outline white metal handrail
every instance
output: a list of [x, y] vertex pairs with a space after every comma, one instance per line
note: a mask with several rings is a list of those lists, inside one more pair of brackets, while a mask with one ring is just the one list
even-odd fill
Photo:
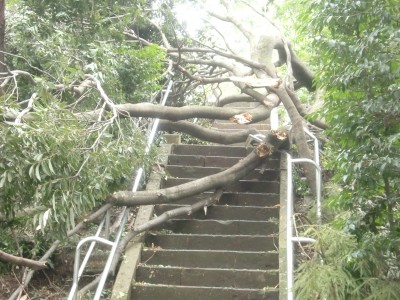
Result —
[[[73, 282], [68, 298], [68, 300], [76, 300], [77, 296], [78, 283], [81, 276], [95, 246], [97, 242], [110, 246], [111, 248], [106, 264], [102, 273], [93, 299], [96, 300], [100, 299], [110, 269], [116, 252], [129, 215], [130, 209], [129, 207], [124, 207], [123, 214], [119, 228], [114, 240], [109, 242], [108, 238], [110, 214], [107, 212], [96, 233], [94, 236], [84, 238], [78, 243], [75, 254]], [[157, 117], [154, 121], [149, 134], [145, 150], [145, 154], [148, 154], [150, 150], [158, 128], [159, 120]], [[142, 167], [137, 170], [134, 183], [131, 191], [134, 192], [138, 190], [144, 173], [144, 168]], [[161, 102], [160, 105], [164, 106], [166, 102], [174, 82], [170, 80]], [[91, 244], [83, 260], [80, 264], [80, 252], [83, 245], [90, 242]], [[106, 239], [99, 236], [105, 224]]]
[[317, 222], [320, 226], [321, 222], [321, 169], [319, 163], [319, 149], [318, 140], [313, 133], [311, 133], [307, 128], [303, 128], [306, 134], [314, 140], [314, 158], [313, 160], [305, 158], [293, 158], [288, 152], [287, 155], [287, 206], [287, 222], [286, 226], [287, 268], [287, 300], [294, 300], [294, 293], [293, 289], [294, 281], [294, 258], [293, 247], [294, 243], [313, 243], [317, 240], [309, 237], [303, 237], [293, 236], [293, 229], [295, 222], [293, 211], [293, 164], [298, 163], [309, 163], [315, 167], [316, 171], [317, 207]]

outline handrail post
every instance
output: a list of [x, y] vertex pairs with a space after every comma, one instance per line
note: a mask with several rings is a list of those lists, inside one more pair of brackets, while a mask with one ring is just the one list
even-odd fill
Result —
[[294, 255], [293, 244], [296, 242], [300, 243], [303, 242], [315, 242], [315, 239], [306, 237], [293, 237], [293, 228], [295, 224], [293, 213], [293, 163], [310, 163], [315, 167], [317, 192], [316, 198], [317, 206], [317, 221], [318, 225], [322, 225], [321, 214], [321, 200], [322, 182], [321, 169], [319, 163], [319, 147], [318, 140], [313, 133], [312, 133], [306, 128], [304, 128], [305, 133], [311, 137], [314, 141], [314, 158], [313, 160], [306, 158], [297, 158], [293, 159], [289, 153], [287, 153], [287, 200], [286, 207], [287, 205], [286, 236], [287, 271], [287, 300], [294, 300], [294, 293], [293, 289], [294, 283]]
[[[96, 243], [99, 242], [111, 246], [111, 249], [103, 271], [93, 299], [97, 300], [100, 299], [104, 286], [106, 280], [112, 263], [129, 215], [130, 208], [125, 206], [123, 210], [123, 216], [120, 223], [119, 229], [113, 242], [108, 240], [110, 220], [110, 214], [108, 210], [99, 226], [95, 236], [91, 236], [83, 239], [77, 244], [76, 254], [74, 264], [73, 284], [69, 293], [68, 300], [75, 300], [77, 292], [79, 279], [88, 261]], [[159, 119], [157, 117], [153, 123], [148, 137], [145, 150], [145, 154], [148, 154], [153, 143], [159, 123]], [[142, 167], [137, 170], [134, 183], [133, 182], [132, 193], [138, 190], [144, 170]], [[80, 267], [80, 249], [83, 244], [90, 241], [92, 242], [86, 255]], [[167, 100], [173, 85], [173, 80], [169, 80], [167, 88], [162, 95], [162, 99], [160, 105], [164, 106]], [[99, 236], [104, 225], [105, 224], [105, 238], [100, 238]]]
[[293, 182], [292, 177], [293, 179], [292, 169], [293, 167], [291, 155], [287, 152], [287, 201], [286, 205], [287, 209], [286, 238], [287, 264], [287, 300], [293, 300], [293, 267], [294, 263], [293, 250], [293, 244], [292, 240], [293, 234], [293, 224], [292, 220], [293, 214]]
[[[107, 279], [109, 271], [119, 244], [120, 239], [124, 230], [124, 227], [128, 218], [130, 209], [126, 209], [113, 245], [108, 258], [95, 293], [94, 300], [99, 300], [105, 284], [106, 279]], [[149, 153], [152, 144], [155, 136], [157, 132], [157, 128], [159, 123], [159, 118], [156, 118], [153, 125], [149, 136], [147, 145], [145, 151], [146, 154]], [[171, 90], [173, 84], [173, 80], [170, 80], [167, 88], [162, 100], [160, 104], [164, 106]], [[144, 170], [142, 167], [139, 179], [137, 180], [138, 184], [133, 187], [137, 188], [139, 184], [141, 178], [140, 178]], [[132, 190], [133, 192], [137, 190]]]

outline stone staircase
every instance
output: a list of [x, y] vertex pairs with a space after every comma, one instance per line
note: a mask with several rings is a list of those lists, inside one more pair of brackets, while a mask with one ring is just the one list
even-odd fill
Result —
[[[243, 179], [225, 188], [220, 200], [217, 204], [208, 208], [206, 213], [202, 210], [191, 215], [187, 215], [170, 220], [165, 224], [145, 234], [143, 247], [136, 250], [140, 258], [133, 283], [130, 300], [146, 300], [165, 299], [184, 300], [267, 299], [279, 299], [279, 257], [278, 250], [280, 187], [280, 153], [269, 158], [262, 173], [258, 170], [254, 170]], [[171, 146], [165, 166], [167, 177], [161, 180], [160, 188], [169, 187], [220, 172], [236, 163], [251, 150], [242, 145], [231, 146], [211, 145], [188, 145], [176, 144]], [[169, 204], [157, 205], [153, 208], [157, 216], [166, 211], [190, 204], [211, 196], [213, 191], [209, 191], [202, 194]], [[246, 126], [223, 122], [215, 122], [214, 127], [224, 131], [237, 130]], [[261, 131], [267, 129], [265, 124], [255, 124], [253, 128]], [[152, 207], [148, 214], [153, 214]]]

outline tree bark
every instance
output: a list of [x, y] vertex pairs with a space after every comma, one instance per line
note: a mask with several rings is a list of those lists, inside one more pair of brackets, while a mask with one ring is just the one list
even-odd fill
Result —
[[258, 166], [262, 160], [257, 154], [256, 151], [252, 151], [249, 155], [230, 168], [219, 173], [215, 174], [173, 187], [151, 191], [141, 191], [137, 192], [125, 191], [120, 191], [113, 193], [109, 201], [114, 205], [121, 206], [130, 206], [156, 204], [167, 203], [175, 201], [213, 189], [220, 188], [236, 181], [243, 177]]
[[275, 132], [266, 136], [266, 143], [261, 143], [246, 157], [233, 166], [219, 173], [215, 174], [173, 187], [151, 191], [139, 191], [135, 192], [127, 191], [120, 191], [116, 192], [110, 196], [109, 203], [119, 206], [130, 206], [169, 203], [175, 201], [213, 189], [217, 189], [232, 183], [242, 178], [257, 167], [262, 162], [264, 158], [271, 155], [275, 151], [280, 150], [282, 144], [285, 144], [288, 138], [286, 132]]
[[243, 130], [231, 133], [229, 133], [211, 129], [186, 121], [170, 122], [172, 121], [161, 120], [159, 124], [159, 131], [174, 131], [186, 133], [190, 135], [205, 141], [227, 145], [236, 143], [245, 142], [250, 134], [256, 134], [257, 130], [253, 129]]
[[[271, 110], [266, 107], [259, 107], [251, 109], [242, 108], [244, 109], [225, 108], [206, 106], [195, 106], [173, 107], [156, 105], [148, 103], [140, 103], [138, 104], [128, 104], [114, 105], [117, 111], [119, 116], [124, 118], [133, 117], [145, 117], [165, 119], [173, 121], [177, 121], [185, 119], [196, 118], [202, 118], [226, 120], [237, 114], [248, 112], [252, 117], [253, 122], [256, 122], [264, 120], [268, 118]], [[76, 114], [78, 118], [90, 121], [97, 120], [101, 110], [97, 110]]]
[[21, 266], [27, 267], [33, 270], [38, 270], [47, 268], [46, 263], [46, 261], [37, 261], [12, 255], [0, 250], [0, 260], [1, 260], [5, 262], [10, 263]]
[[[291, 120], [292, 124], [292, 134], [294, 137], [298, 150], [300, 157], [304, 158], [313, 159], [312, 153], [308, 145], [304, 130], [304, 119], [300, 115], [292, 101], [284, 86], [282, 86], [274, 91], [278, 95], [285, 107]], [[317, 194], [316, 179], [316, 175], [314, 167], [309, 164], [303, 164], [303, 166], [308, 183], [313, 194], [315, 195]]]

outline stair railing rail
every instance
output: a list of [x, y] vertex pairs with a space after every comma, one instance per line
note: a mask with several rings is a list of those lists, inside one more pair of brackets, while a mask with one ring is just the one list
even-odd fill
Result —
[[[73, 283], [67, 300], [77, 300], [78, 283], [97, 243], [103, 244], [111, 247], [104, 269], [102, 273], [93, 299], [96, 300], [100, 299], [110, 269], [116, 252], [118, 248], [130, 211], [130, 207], [123, 207], [123, 216], [120, 222], [119, 228], [115, 236], [114, 241], [109, 241], [110, 215], [110, 209], [108, 209], [94, 236], [91, 236], [81, 239], [76, 248], [75, 255], [74, 266]], [[148, 138], [145, 150], [145, 155], [149, 153], [158, 129], [159, 120], [157, 117], [149, 128]], [[144, 168], [142, 167], [137, 170], [134, 182], [131, 191], [134, 192], [138, 190], [140, 186], [144, 172]], [[164, 91], [160, 105], [164, 106], [167, 100], [173, 85], [173, 81], [169, 80], [166, 90]], [[91, 243], [81, 264], [80, 261], [80, 254], [82, 246], [88, 243]], [[103, 227], [105, 232], [104, 237], [100, 237]]]
[[305, 133], [314, 141], [314, 159], [302, 158], [294, 158], [287, 152], [287, 208], [286, 240], [287, 260], [287, 300], [294, 300], [294, 293], [293, 289], [294, 281], [294, 243], [313, 243], [317, 240], [309, 237], [295, 236], [293, 234], [293, 230], [295, 223], [295, 218], [293, 208], [293, 165], [297, 163], [308, 163], [314, 166], [316, 171], [316, 200], [317, 204], [316, 211], [317, 221], [318, 225], [321, 225], [321, 186], [322, 182], [321, 175], [321, 171], [319, 155], [319, 147], [318, 140], [313, 133], [312, 133], [306, 128], [304, 128]]

